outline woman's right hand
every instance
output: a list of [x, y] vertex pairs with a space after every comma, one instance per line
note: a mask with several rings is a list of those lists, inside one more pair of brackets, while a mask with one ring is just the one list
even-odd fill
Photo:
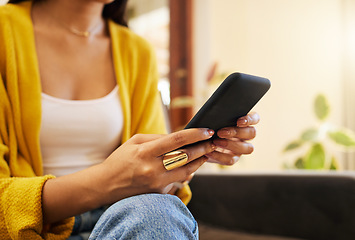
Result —
[[114, 202], [123, 198], [143, 193], [151, 193], [149, 192], [163, 193], [166, 187], [173, 182], [183, 182], [203, 164], [208, 159], [204, 155], [209, 153], [215, 150], [215, 146], [209, 141], [186, 147], [182, 150], [188, 155], [188, 163], [181, 167], [176, 168], [170, 171], [166, 170], [163, 164], [163, 155], [177, 149], [181, 150], [181, 147], [193, 143], [209, 139], [214, 134], [213, 130], [203, 129], [188, 129], [166, 135], [147, 135], [139, 134], [134, 136], [129, 140], [113, 152], [101, 165], [105, 174], [102, 179], [104, 184], [103, 186], [108, 192], [105, 204]]
[[203, 129], [189, 129], [166, 135], [136, 135], [118, 148], [102, 163], [72, 174], [48, 180], [43, 186], [42, 199], [43, 220], [45, 224], [53, 223], [64, 219], [96, 208], [107, 204], [111, 204], [124, 198], [144, 193], [164, 193], [168, 185], [175, 182], [183, 182], [204, 163], [208, 159], [204, 155], [213, 151], [215, 147], [209, 140], [189, 147], [184, 147], [183, 151], [187, 153], [188, 157], [187, 164], [169, 171], [164, 168], [163, 161], [164, 154], [189, 144], [209, 139], [213, 134], [213, 130]]

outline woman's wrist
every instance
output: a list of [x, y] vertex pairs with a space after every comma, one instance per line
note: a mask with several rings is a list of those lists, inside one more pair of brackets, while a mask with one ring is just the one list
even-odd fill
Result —
[[99, 207], [107, 203], [107, 195], [106, 191], [108, 188], [107, 182], [101, 184], [102, 176], [102, 168], [98, 165], [92, 167], [76, 173], [52, 179], [47, 180], [43, 187], [42, 194], [42, 201], [43, 219], [44, 223], [51, 223], [63, 220], [65, 219]]

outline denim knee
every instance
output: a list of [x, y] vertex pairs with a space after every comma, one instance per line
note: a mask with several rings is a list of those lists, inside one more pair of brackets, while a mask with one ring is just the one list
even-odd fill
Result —
[[144, 194], [124, 199], [114, 204], [102, 215], [91, 234], [90, 239], [198, 239], [198, 228], [195, 220], [185, 205], [175, 196], [164, 194]]

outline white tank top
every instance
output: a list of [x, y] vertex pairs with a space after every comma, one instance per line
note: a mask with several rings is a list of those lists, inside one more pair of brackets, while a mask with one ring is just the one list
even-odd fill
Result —
[[44, 174], [52, 174], [56, 176], [61, 176], [81, 170], [102, 162], [120, 145], [123, 126], [123, 115], [120, 101], [118, 93], [118, 86], [116, 86], [109, 94], [101, 98], [89, 100], [68, 100], [52, 97], [42, 92], [42, 117], [40, 137], [40, 144], [42, 153], [43, 161]]

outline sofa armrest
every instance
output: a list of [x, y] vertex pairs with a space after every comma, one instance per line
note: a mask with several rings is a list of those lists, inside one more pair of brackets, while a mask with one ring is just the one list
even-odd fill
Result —
[[355, 239], [355, 172], [319, 172], [295, 171], [293, 172], [263, 173], [205, 174], [196, 174], [190, 184], [193, 194], [192, 199], [188, 207], [198, 221], [230, 230], [243, 231], [258, 234], [266, 234], [299, 238], [324, 240], [329, 239]]

